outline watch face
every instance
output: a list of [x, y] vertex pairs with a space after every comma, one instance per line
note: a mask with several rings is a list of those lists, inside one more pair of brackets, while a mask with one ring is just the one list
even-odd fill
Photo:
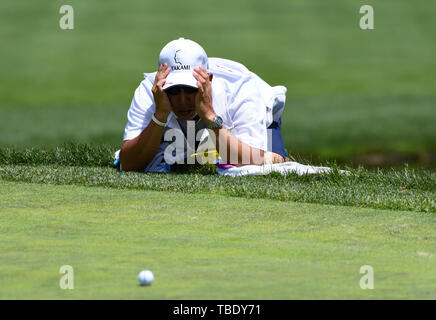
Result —
[[217, 124], [218, 128], [221, 128], [223, 124], [223, 119], [219, 116], [217, 115], [215, 118], [214, 122]]
[[223, 125], [223, 120], [220, 116], [216, 115], [213, 122], [207, 127], [210, 129], [221, 129]]

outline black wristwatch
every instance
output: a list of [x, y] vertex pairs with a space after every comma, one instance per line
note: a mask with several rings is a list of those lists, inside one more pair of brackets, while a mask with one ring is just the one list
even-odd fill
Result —
[[207, 129], [221, 129], [223, 126], [223, 119], [218, 115], [216, 115], [212, 123], [210, 123], [207, 127]]

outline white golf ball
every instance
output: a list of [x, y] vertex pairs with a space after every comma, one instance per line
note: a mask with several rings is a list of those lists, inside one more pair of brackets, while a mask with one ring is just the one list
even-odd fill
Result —
[[138, 278], [138, 279], [141, 285], [151, 285], [154, 279], [154, 277], [153, 273], [149, 270], [143, 270], [139, 273]]

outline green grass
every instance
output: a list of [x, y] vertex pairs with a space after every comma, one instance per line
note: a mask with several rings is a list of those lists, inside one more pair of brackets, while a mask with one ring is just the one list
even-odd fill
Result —
[[299, 176], [295, 174], [284, 176], [277, 174], [272, 174], [264, 176], [251, 176], [235, 178], [215, 175], [208, 169], [200, 170], [196, 173], [149, 174], [139, 173], [124, 173], [108, 167], [50, 166], [7, 165], [0, 167], [0, 179], [10, 181], [56, 184], [69, 184], [84, 186], [100, 186], [121, 189], [128, 189], [151, 190], [168, 192], [193, 193], [199, 193], [213, 195], [217, 194], [236, 197], [251, 198], [261, 198], [274, 200], [376, 208], [381, 209], [406, 210], [436, 213], [436, 176], [434, 172], [423, 170], [405, 169], [369, 171], [364, 169], [350, 169], [351, 175], [338, 174], [337, 167], [331, 173], [312, 176]]
[[242, 62], [272, 85], [282, 84], [288, 88], [287, 104], [283, 120], [283, 133], [286, 146], [295, 155], [325, 159], [348, 159], [358, 154], [373, 152], [416, 153], [436, 151], [436, 132], [433, 128], [436, 118], [435, 104], [436, 70], [434, 32], [436, 28], [436, 4], [428, 1], [389, 0], [374, 4], [376, 30], [364, 31], [358, 27], [360, 5], [367, 4], [359, 0], [332, 0], [325, 3], [314, 0], [276, 0], [272, 1], [254, 0], [207, 2], [196, 0], [184, 3], [174, 0], [165, 2], [132, 0], [123, 2], [105, 1], [104, 7], [95, 2], [73, 0], [69, 2], [75, 9], [75, 30], [64, 31], [58, 27], [60, 3], [48, 0], [22, 4], [9, 0], [0, 3], [0, 33], [5, 44], [0, 52], [0, 144], [27, 147], [56, 146], [66, 141], [109, 144], [115, 147], [120, 146], [127, 113], [134, 90], [142, 79], [142, 73], [156, 69], [158, 52], [168, 40], [183, 36], [196, 40], [203, 45], [209, 55], [227, 58]]
[[0, 164], [21, 165], [49, 165], [53, 164], [58, 165], [83, 166], [111, 166], [114, 161], [114, 155], [115, 149], [109, 145], [88, 144], [68, 143], [63, 143], [63, 144], [54, 148], [36, 148], [36, 147], [20, 149], [15, 147], [8, 147], [0, 148]]
[[[253, 199], [249, 200], [224, 196], [135, 190], [118, 190], [100, 187], [62, 186], [5, 182], [0, 180], [1, 249], [0, 262], [0, 299], [39, 299], [292, 299], [436, 299], [435, 282], [435, 213], [427, 213], [366, 209]], [[61, 265], [71, 265], [74, 269], [74, 290], [60, 290], [59, 285]], [[374, 269], [374, 290], [361, 290], [359, 286], [361, 265], [371, 265]], [[136, 274], [143, 269], [151, 269], [155, 275], [155, 281], [151, 287], [139, 287]]]

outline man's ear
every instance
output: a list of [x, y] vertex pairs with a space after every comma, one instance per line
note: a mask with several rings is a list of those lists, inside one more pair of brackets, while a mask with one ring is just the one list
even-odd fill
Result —
[[213, 78], [213, 74], [211, 72], [209, 75], [209, 79], [211, 82]]

